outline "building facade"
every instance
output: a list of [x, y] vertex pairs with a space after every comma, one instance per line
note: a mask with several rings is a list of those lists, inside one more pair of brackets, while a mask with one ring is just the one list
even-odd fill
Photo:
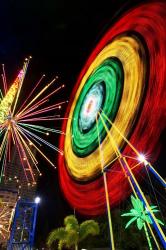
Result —
[[10, 235], [10, 231], [11, 225], [12, 222], [15, 209], [18, 196], [18, 194], [16, 191], [5, 189], [0, 189], [0, 245], [4, 246], [6, 245]]

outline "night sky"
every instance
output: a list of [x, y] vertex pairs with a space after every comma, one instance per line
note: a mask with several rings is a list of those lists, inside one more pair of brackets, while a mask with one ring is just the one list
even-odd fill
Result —
[[[32, 55], [32, 60], [29, 72], [29, 81], [30, 87], [44, 72], [50, 79], [58, 74], [60, 81], [64, 83], [67, 87], [61, 93], [60, 99], [65, 100], [69, 95], [83, 66], [94, 47], [107, 30], [117, 19], [122, 13], [138, 3], [145, 2], [145, 1], [106, 0], [100, 1], [86, 0], [82, 1], [64, 0], [1, 0], [0, 7], [0, 22], [1, 26], [0, 33], [0, 63], [5, 63], [7, 74], [9, 81], [14, 79], [26, 56]], [[44, 174], [40, 179], [38, 185], [38, 193], [41, 197], [42, 201], [40, 206], [37, 229], [37, 239], [42, 238], [43, 240], [51, 229], [61, 224], [65, 215], [72, 213], [74, 212], [65, 201], [59, 187], [57, 174], [56, 170], [51, 169], [43, 160], [40, 167]], [[157, 163], [160, 167], [159, 171], [164, 175], [164, 150], [163, 149]], [[56, 155], [54, 152], [50, 155], [51, 159], [56, 161]], [[161, 138], [161, 142], [164, 146], [165, 138], [165, 133]], [[55, 145], [58, 145], [58, 136], [55, 139]], [[60, 124], [56, 126], [59, 128]]]

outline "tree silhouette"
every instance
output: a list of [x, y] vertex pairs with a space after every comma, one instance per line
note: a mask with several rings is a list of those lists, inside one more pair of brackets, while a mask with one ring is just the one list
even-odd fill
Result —
[[99, 233], [99, 226], [97, 222], [93, 220], [87, 220], [83, 222], [79, 225], [77, 218], [73, 215], [68, 215], [70, 216], [65, 217], [64, 222], [64, 227], [61, 227], [54, 230], [50, 233], [47, 240], [47, 244], [49, 247], [56, 241], [58, 241], [58, 250], [62, 250], [63, 248], [64, 247], [69, 248], [73, 248], [76, 250], [78, 250], [78, 244], [90, 235], [98, 235]]

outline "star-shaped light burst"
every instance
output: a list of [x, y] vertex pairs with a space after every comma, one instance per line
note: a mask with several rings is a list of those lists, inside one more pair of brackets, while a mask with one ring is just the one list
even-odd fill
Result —
[[[64, 84], [55, 88], [54, 83], [56, 83], [57, 77], [43, 87], [38, 91], [40, 84], [44, 77], [43, 75], [26, 98], [23, 98], [25, 102], [21, 103], [20, 100], [23, 85], [27, 90], [29, 86], [24, 86], [24, 80], [27, 70], [30, 58], [25, 60], [23, 66], [12, 85], [7, 90], [7, 85], [5, 73], [3, 64], [3, 72], [2, 76], [4, 89], [4, 96], [1, 90], [0, 115], [0, 153], [1, 171], [0, 180], [6, 176], [8, 163], [11, 159], [11, 150], [14, 146], [18, 153], [19, 157], [27, 182], [35, 182], [35, 175], [33, 171], [32, 165], [35, 166], [40, 176], [40, 171], [38, 168], [38, 162], [34, 153], [35, 150], [54, 167], [55, 167], [54, 163], [47, 157], [44, 151], [39, 148], [43, 145], [56, 151], [63, 154], [58, 148], [46, 140], [44, 136], [50, 133], [64, 133], [59, 130], [54, 129], [41, 125], [41, 124], [55, 120], [62, 119], [59, 115], [55, 115], [55, 112], [60, 109], [62, 104], [66, 103], [66, 101], [50, 104], [49, 101], [55, 94], [64, 87]], [[53, 112], [51, 116], [51, 112]]]

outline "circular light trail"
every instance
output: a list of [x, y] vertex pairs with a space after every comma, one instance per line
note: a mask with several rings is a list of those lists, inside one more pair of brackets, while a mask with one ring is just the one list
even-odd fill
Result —
[[[122, 136], [118, 134], [108, 121], [110, 119], [123, 135], [136, 147], [139, 152], [145, 152], [149, 155], [153, 155], [153, 160], [157, 156], [156, 145], [159, 141], [159, 137], [164, 127], [165, 122], [163, 118], [165, 102], [163, 95], [166, 78], [166, 36], [165, 31], [166, 3], [162, 1], [158, 1], [151, 3], [143, 4], [129, 11], [116, 22], [108, 31], [95, 48], [81, 72], [71, 96], [71, 99], [66, 112], [66, 117], [70, 118], [64, 121], [62, 130], [66, 132], [66, 137], [61, 137], [60, 142], [60, 148], [64, 151], [64, 155], [59, 157], [59, 176], [62, 189], [67, 200], [75, 209], [84, 214], [95, 215], [103, 213], [106, 209], [101, 164], [101, 158], [99, 146], [96, 119], [96, 115], [100, 112], [112, 137], [120, 151], [125, 155], [132, 155], [133, 153], [130, 147], [124, 143]], [[100, 138], [100, 142], [102, 153], [102, 162], [103, 166], [110, 166], [107, 175], [108, 189], [111, 205], [114, 206], [127, 197], [131, 191], [126, 177], [115, 158], [115, 151], [110, 140], [102, 120], [98, 115], [98, 127]], [[136, 175], [140, 171], [141, 165], [133, 170]]]
[[[145, 54], [143, 48], [134, 37], [121, 36], [123, 37], [118, 37], [104, 48], [97, 56], [84, 76], [78, 89], [70, 110], [69, 117], [73, 117], [73, 119], [67, 123], [66, 131], [70, 136], [70, 130], [72, 126], [72, 133], [73, 137], [69, 136], [65, 138], [64, 152], [66, 156], [66, 161], [68, 169], [75, 178], [76, 179], [85, 181], [92, 178], [101, 172], [101, 166], [99, 149], [98, 144], [98, 136], [95, 121], [95, 126], [92, 126], [87, 133], [83, 133], [77, 125], [79, 124], [79, 117], [82, 117], [80, 111], [82, 102], [87, 100], [86, 99], [90, 93], [89, 86], [95, 87], [95, 83], [102, 80], [104, 81], [106, 87], [105, 94], [105, 98], [102, 109], [105, 114], [111, 119], [123, 134], [127, 135], [131, 129], [142, 99], [141, 97], [144, 91], [144, 81], [146, 70], [145, 63], [141, 60], [141, 56]], [[115, 153], [102, 122], [103, 121], [99, 120], [99, 131], [102, 142], [103, 156], [106, 165], [115, 157]], [[123, 142], [121, 136], [117, 135], [116, 131], [112, 130], [112, 134], [118, 146], [122, 148]], [[106, 59], [111, 57], [112, 55], [112, 59]], [[122, 121], [121, 117], [125, 117]]]

